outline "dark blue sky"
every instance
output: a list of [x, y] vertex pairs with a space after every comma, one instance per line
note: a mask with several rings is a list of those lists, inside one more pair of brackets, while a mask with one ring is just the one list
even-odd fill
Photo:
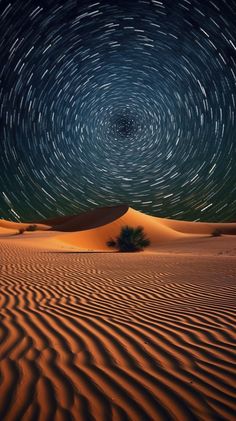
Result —
[[0, 216], [12, 219], [37, 219], [56, 215], [73, 214], [98, 206], [126, 203], [146, 213], [179, 219], [200, 220], [235, 220], [236, 194], [236, 148], [235, 144], [236, 76], [236, 2], [231, 0], [205, 1], [190, 0], [166, 1], [143, 0], [129, 1], [28, 1], [0, 2]]

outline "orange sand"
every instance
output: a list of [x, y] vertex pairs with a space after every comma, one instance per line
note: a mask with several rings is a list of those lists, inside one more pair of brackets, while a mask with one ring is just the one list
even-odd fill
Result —
[[[0, 303], [1, 309], [0, 344], [0, 419], [6, 421], [30, 420], [123, 421], [157, 421], [161, 420], [194, 421], [235, 420], [236, 390], [235, 386], [236, 368], [236, 288], [235, 284], [236, 264], [236, 236], [230, 235], [214, 238], [208, 235], [217, 227], [233, 235], [236, 224], [200, 224], [154, 218], [124, 207], [96, 211], [83, 216], [44, 221], [40, 228], [47, 226], [50, 230], [32, 232], [16, 235], [18, 225], [0, 220]], [[91, 253], [91, 250], [106, 250], [105, 243], [109, 237], [117, 235], [121, 226], [127, 224], [134, 226], [142, 225], [153, 243], [145, 253]]]

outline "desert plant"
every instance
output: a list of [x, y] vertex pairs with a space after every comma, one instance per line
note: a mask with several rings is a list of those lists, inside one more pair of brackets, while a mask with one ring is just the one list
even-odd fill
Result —
[[146, 247], [150, 245], [150, 241], [146, 236], [143, 230], [143, 227], [139, 226], [135, 228], [127, 226], [125, 226], [121, 228], [120, 235], [115, 238], [117, 239], [112, 239], [112, 238], [107, 242], [107, 246], [113, 248], [114, 248], [121, 252], [132, 252], [141, 251]]
[[37, 230], [37, 225], [33, 224], [31, 225], [29, 225], [26, 229], [26, 231], [28, 231], [32, 232]]
[[218, 237], [222, 235], [222, 234], [221, 230], [217, 229], [216, 229], [212, 232], [212, 236], [214, 237]]
[[107, 241], [107, 246], [113, 248], [117, 247], [116, 246], [116, 241], [112, 239], [111, 239]]

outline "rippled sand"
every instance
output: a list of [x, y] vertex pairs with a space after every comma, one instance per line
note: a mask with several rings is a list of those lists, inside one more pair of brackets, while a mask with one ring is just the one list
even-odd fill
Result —
[[[0, 419], [12, 421], [19, 420], [74, 420], [78, 421], [97, 420], [118, 420], [147, 421], [171, 420], [186, 421], [203, 420], [210, 421], [235, 419], [236, 403], [235, 379], [236, 375], [236, 260], [235, 255], [236, 241], [224, 239], [209, 239], [210, 243], [205, 243], [205, 256], [202, 243], [193, 251], [188, 243], [176, 249], [169, 247], [164, 248], [158, 253], [129, 254], [109, 253], [87, 253], [67, 252], [52, 246], [47, 250], [48, 232], [37, 239], [37, 234], [18, 236], [1, 235], [0, 244], [1, 268], [0, 276], [1, 296], [1, 337], [0, 354], [1, 366], [0, 389]], [[217, 244], [209, 256], [210, 244]]]

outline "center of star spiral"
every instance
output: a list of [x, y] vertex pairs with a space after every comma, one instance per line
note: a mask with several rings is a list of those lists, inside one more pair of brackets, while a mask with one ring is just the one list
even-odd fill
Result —
[[125, 116], [119, 116], [115, 124], [115, 129], [118, 135], [119, 135], [122, 137], [126, 138], [132, 135], [135, 129], [135, 121]]

